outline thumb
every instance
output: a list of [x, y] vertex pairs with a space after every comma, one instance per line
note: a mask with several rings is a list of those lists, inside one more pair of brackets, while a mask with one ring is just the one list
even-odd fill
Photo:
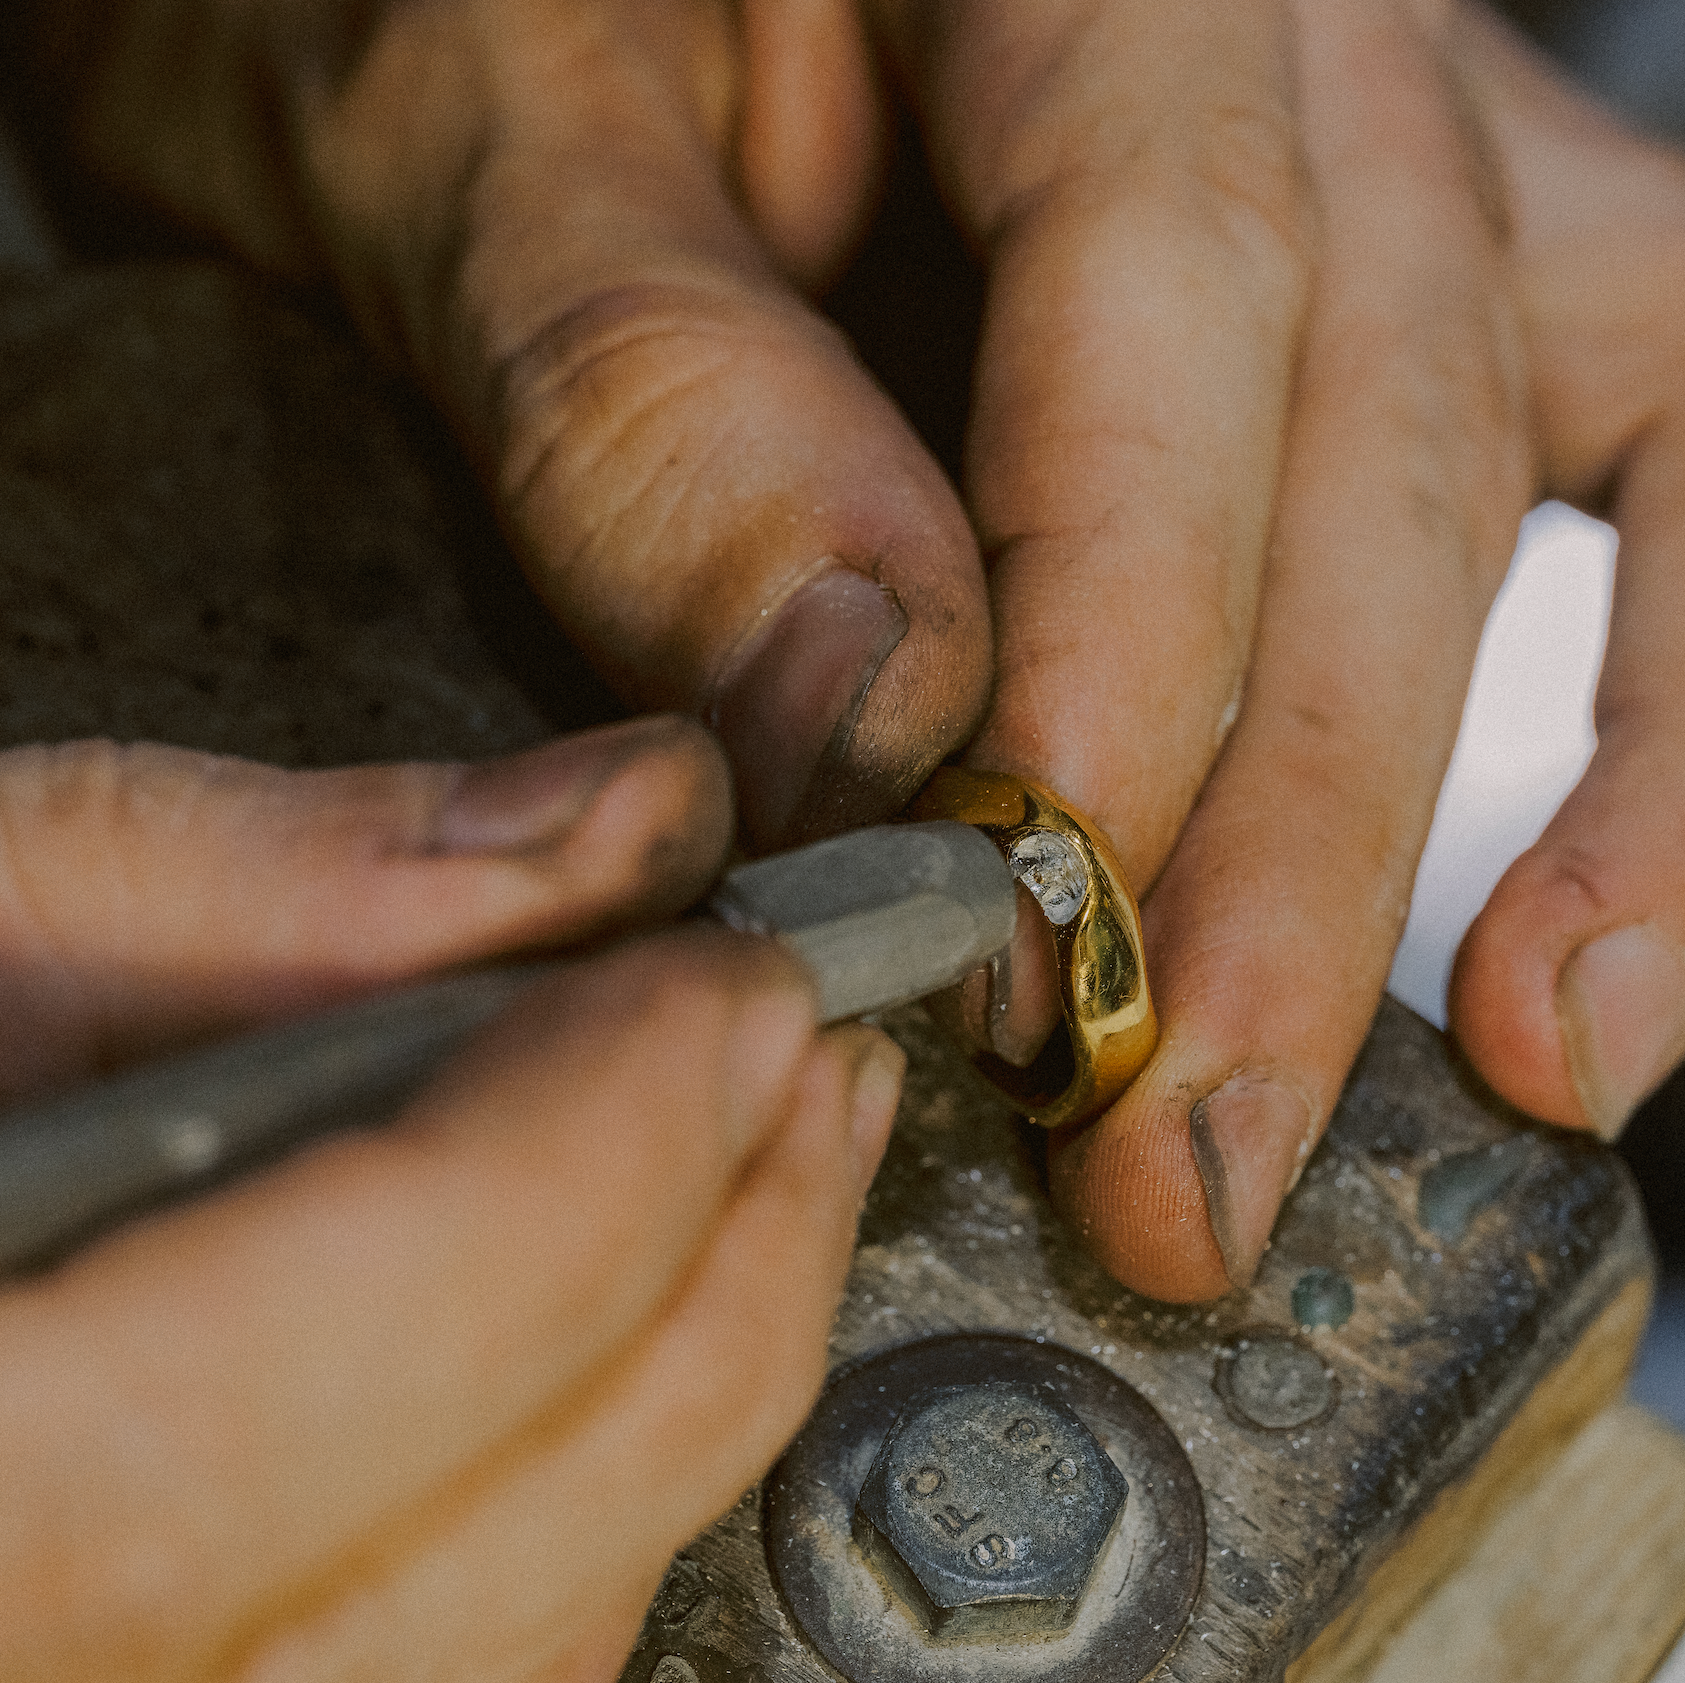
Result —
[[[417, 374], [450, 415], [494, 493], [502, 523], [538, 592], [598, 670], [637, 707], [682, 710], [710, 720], [732, 759], [746, 837], [762, 849], [884, 817], [901, 806], [982, 714], [990, 676], [989, 612], [975, 543], [954, 489], [836, 330], [806, 305], [741, 203], [715, 82], [681, 46], [669, 6], [563, 6], [501, 0], [484, 7], [380, 8], [379, 38], [339, 94], [303, 100], [308, 172], [321, 201], [323, 237], [358, 319], [376, 334], [392, 328]], [[766, 77], [813, 57], [836, 73], [804, 72], [804, 89], [866, 79], [837, 11], [805, 49], [787, 31], [789, 7], [755, 11], [748, 179], [784, 258], [812, 271], [863, 197], [860, 168], [845, 166], [816, 219], [794, 210], [820, 167], [771, 178], [768, 157], [785, 155], [794, 120]], [[869, 129], [862, 90], [850, 118], [818, 116], [826, 134]], [[412, 95], [419, 67], [461, 95], [444, 102]]]
[[718, 748], [701, 728], [677, 718], [650, 718], [570, 737], [507, 759], [472, 766], [416, 763], [302, 773], [148, 744], [124, 747], [101, 741], [0, 752], [0, 1099], [111, 1067], [146, 1052], [514, 948], [579, 940], [616, 924], [674, 914], [693, 901], [720, 867], [732, 828], [729, 778]]

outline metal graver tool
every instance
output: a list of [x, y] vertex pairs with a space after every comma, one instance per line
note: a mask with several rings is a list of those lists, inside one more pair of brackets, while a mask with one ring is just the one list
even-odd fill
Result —
[[809, 965], [819, 986], [821, 1022], [837, 1021], [909, 1002], [958, 981], [1011, 941], [1016, 903], [1011, 872], [987, 838], [971, 825], [938, 821], [859, 830], [742, 866], [729, 872], [708, 906], [732, 928], [771, 935]]
[[[529, 962], [448, 977], [165, 1060], [18, 1109], [0, 1119], [0, 1272], [51, 1257], [125, 1213], [192, 1192], [248, 1165], [331, 1130], [385, 1120], [471, 1036], [556, 965]], [[713, 903], [724, 920], [777, 940], [805, 962], [815, 977], [823, 1023], [883, 1009], [956, 981], [1011, 941], [1016, 895], [1008, 867], [985, 837], [962, 823], [938, 823], [869, 828], [728, 871]]]

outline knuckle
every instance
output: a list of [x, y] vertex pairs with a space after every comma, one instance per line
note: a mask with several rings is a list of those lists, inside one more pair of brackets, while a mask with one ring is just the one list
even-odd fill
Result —
[[1603, 852], [1579, 840], [1553, 844], [1548, 843], [1523, 855], [1511, 886], [1519, 892], [1515, 908], [1523, 917], [1534, 918], [1539, 901], [1548, 902], [1559, 917], [1564, 911], [1581, 920], [1601, 918], [1621, 900], [1623, 887], [1616, 862]]
[[489, 366], [487, 395], [502, 496], [517, 506], [547, 469], [575, 482], [595, 470], [610, 453], [638, 459], [653, 479], [683, 468], [712, 447], [721, 420], [715, 394], [744, 356], [765, 352], [781, 317], [765, 298], [750, 298], [728, 283], [640, 281], [614, 285], [585, 296], [550, 315]]
[[626, 283], [588, 296], [547, 317], [492, 363], [487, 374], [487, 398], [498, 455], [501, 493], [518, 505], [547, 466], [559, 458], [565, 467], [575, 452], [602, 449], [617, 428], [636, 423], [639, 413], [660, 394], [667, 381], [651, 381], [652, 363], [692, 362], [682, 373], [693, 375], [699, 338], [696, 299], [679, 288]]
[[998, 201], [985, 221], [985, 238], [992, 247], [1005, 241], [1067, 246], [1137, 244], [1145, 228], [1166, 244], [1178, 273], [1197, 263], [1213, 278], [1243, 293], [1267, 329], [1295, 330], [1308, 298], [1319, 241], [1319, 223], [1308, 170], [1291, 115], [1237, 100], [1215, 108], [1203, 107], [1192, 117], [1123, 132], [1089, 133], [1079, 127], [1052, 143], [1039, 136], [1020, 137], [1014, 155], [996, 166]]
[[104, 738], [10, 750], [0, 760], [0, 802], [12, 813], [32, 809], [48, 820], [81, 816], [90, 807], [107, 803], [125, 781], [169, 752], [144, 745], [126, 747]]
[[1191, 212], [1243, 260], [1258, 284], [1270, 286], [1295, 313], [1308, 293], [1317, 242], [1317, 221], [1307, 168], [1296, 131], [1286, 115], [1236, 103], [1217, 110], [1199, 129], [1188, 175]]
[[790, 439], [811, 424], [813, 393], [853, 366], [840, 336], [806, 315], [797, 301], [759, 292], [722, 274], [681, 283], [642, 281], [601, 290], [555, 313], [490, 366], [484, 421], [493, 491], [539, 587], [565, 628], [585, 649], [610, 683], [645, 706], [692, 707], [710, 685], [717, 644], [739, 632], [766, 545], [787, 542], [792, 529], [790, 470], [807, 471]]
[[1405, 300], [1385, 298], [1347, 309], [1324, 330], [1308, 382], [1312, 397], [1339, 402], [1342, 394], [1369, 393], [1368, 421], [1388, 445], [1380, 473], [1423, 556], [1453, 563], [1466, 582], [1476, 611], [1483, 615], [1507, 570], [1520, 518], [1528, 503], [1533, 477], [1524, 377], [1505, 317], [1478, 306], [1460, 280], [1454, 286], [1427, 285]]
[[171, 813], [193, 797], [201, 757], [152, 745], [120, 745], [105, 738], [9, 751], [0, 761], [0, 873], [14, 920], [40, 931], [54, 924], [51, 892], [42, 885], [57, 880], [56, 867], [68, 854], [82, 854], [100, 837], [109, 845], [138, 824], [168, 822]]

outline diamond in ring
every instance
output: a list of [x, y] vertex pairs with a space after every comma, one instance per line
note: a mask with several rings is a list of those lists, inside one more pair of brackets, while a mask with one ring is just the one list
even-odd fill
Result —
[[1081, 851], [1068, 838], [1049, 830], [1030, 830], [1019, 836], [1012, 844], [1007, 860], [1012, 874], [1030, 890], [1053, 925], [1064, 925], [1073, 919], [1081, 908], [1088, 888], [1088, 870]]

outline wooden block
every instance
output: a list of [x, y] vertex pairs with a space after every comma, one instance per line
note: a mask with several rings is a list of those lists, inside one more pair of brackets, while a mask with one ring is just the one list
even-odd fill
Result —
[[[1571, 1445], [1577, 1454], [1596, 1424], [1613, 1417], [1603, 1406], [1622, 1390], [1650, 1305], [1647, 1282], [1635, 1279], [1618, 1295], [1561, 1363], [1545, 1376], [1473, 1470], [1439, 1497], [1399, 1546], [1367, 1580], [1360, 1595], [1287, 1670], [1286, 1683], [1371, 1683], [1377, 1663], [1406, 1624], [1434, 1620], [1426, 1606], [1442, 1588], [1450, 1595], [1474, 1555], [1485, 1550], [1494, 1536], [1512, 1537], [1511, 1518], [1552, 1479]], [[1479, 1683], [1507, 1683], [1508, 1673], [1498, 1672]], [[1386, 1669], [1389, 1683], [1404, 1682]], [[1678, 1522], [1685, 1527], [1684, 1500]]]
[[1619, 1403], [1597, 1417], [1522, 1498], [1496, 1519], [1460, 1570], [1443, 1582], [1386, 1645], [1365, 1683], [1645, 1683], [1685, 1627], [1685, 1438], [1640, 1408]]

